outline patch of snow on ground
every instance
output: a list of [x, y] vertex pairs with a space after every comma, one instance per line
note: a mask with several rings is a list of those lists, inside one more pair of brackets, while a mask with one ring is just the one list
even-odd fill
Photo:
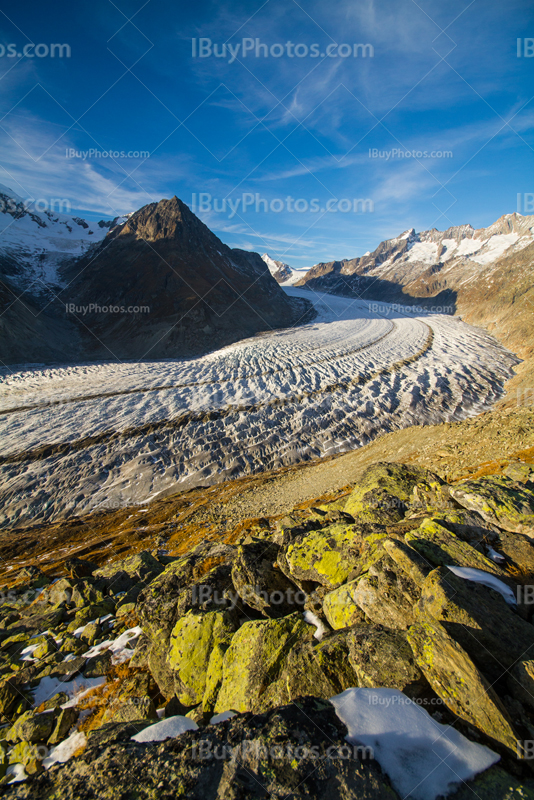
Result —
[[44, 768], [48, 769], [55, 764], [60, 763], [64, 763], [70, 759], [76, 751], [85, 745], [87, 741], [85, 734], [82, 732], [75, 732], [56, 746], [51, 749], [48, 757], [45, 758], [42, 763]]
[[217, 724], [228, 720], [236, 716], [236, 712], [230, 711], [222, 712], [216, 715], [211, 718], [209, 724]]
[[517, 600], [511, 588], [492, 574], [476, 568], [462, 567], [452, 566], [448, 565], [448, 569], [461, 578], [482, 584], [500, 593], [508, 604], [513, 605], [517, 605]]
[[392, 689], [362, 689], [350, 688], [331, 699], [338, 716], [348, 727], [347, 741], [353, 744], [371, 748], [374, 757], [389, 777], [394, 788], [401, 797], [413, 800], [434, 800], [438, 795], [446, 796], [458, 787], [458, 782], [470, 780], [500, 760], [500, 756], [488, 748], [470, 741], [454, 729], [436, 722], [426, 710], [412, 701], [400, 691]]
[[319, 641], [321, 641], [323, 637], [328, 631], [328, 630], [318, 616], [317, 616], [312, 612], [308, 610], [303, 612], [304, 619], [307, 623], [312, 625], [316, 627], [316, 632], [315, 630], [314, 637]]
[[8, 766], [6, 771], [6, 775], [14, 777], [8, 783], [12, 784], [26, 780], [28, 776], [25, 771], [23, 764], [18, 763]]
[[198, 730], [197, 724], [192, 720], [184, 716], [177, 715], [156, 723], [148, 727], [131, 737], [131, 740], [138, 742], [159, 742], [169, 738], [173, 738], [189, 730]]

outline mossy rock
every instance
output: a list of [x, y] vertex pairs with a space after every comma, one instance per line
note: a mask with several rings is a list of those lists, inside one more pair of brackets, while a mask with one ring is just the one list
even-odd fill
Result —
[[506, 572], [500, 566], [436, 521], [429, 519], [425, 519], [417, 530], [405, 534], [405, 541], [415, 550], [432, 566], [455, 566], [475, 568], [492, 574], [506, 581], [508, 576]]
[[505, 530], [516, 533], [524, 533], [534, 537], [534, 493], [530, 484], [526, 486], [516, 483], [506, 476], [490, 476], [477, 480], [465, 481], [451, 488], [450, 493], [459, 504], [468, 509], [478, 512], [487, 523], [492, 523]]
[[500, 679], [504, 671], [510, 668], [519, 660], [534, 658], [534, 626], [524, 620], [514, 612], [499, 593], [485, 586], [456, 576], [448, 569], [441, 567], [429, 573], [421, 589], [421, 599], [415, 609], [416, 622], [425, 622], [434, 620], [441, 623], [452, 638], [459, 643], [482, 671], [491, 680]]
[[382, 507], [374, 506], [375, 510], [394, 512], [392, 516], [401, 511], [404, 516], [404, 510], [411, 499], [413, 490], [417, 483], [429, 488], [439, 488], [443, 483], [440, 478], [427, 470], [422, 468], [395, 463], [377, 462], [366, 469], [345, 504], [345, 511], [357, 519], [360, 515], [373, 512], [373, 503], [380, 502]]
[[234, 635], [231, 643], [224, 656], [222, 683], [214, 710], [218, 713], [232, 709], [238, 711], [256, 711], [262, 709], [262, 696], [271, 684], [280, 678], [286, 660], [291, 650], [301, 641], [311, 640], [314, 631], [303, 619], [300, 613], [295, 613], [283, 618], [245, 622]]
[[334, 525], [320, 530], [312, 531], [288, 546], [286, 553], [286, 559], [290, 574], [300, 581], [311, 581], [319, 583], [332, 589], [340, 585], [346, 580], [358, 561], [362, 544], [361, 532], [359, 526]]
[[383, 542], [383, 548], [391, 558], [407, 577], [411, 579], [417, 586], [421, 587], [432, 568], [432, 566], [421, 554], [404, 542], [396, 539], [389, 539]]
[[[167, 662], [174, 675], [175, 693], [179, 701], [188, 706], [196, 705], [202, 702], [206, 688], [208, 673], [210, 678], [210, 688], [222, 679], [222, 662], [219, 652], [229, 646], [237, 627], [231, 614], [225, 611], [216, 611], [212, 612], [189, 612], [177, 622], [172, 632]], [[212, 653], [214, 660], [211, 664]]]
[[435, 622], [416, 623], [409, 629], [407, 636], [416, 661], [436, 693], [454, 714], [480, 730], [494, 742], [497, 742], [509, 750], [511, 756], [515, 758], [520, 735], [514, 731], [512, 720], [489, 682], [475, 665], [467, 653], [455, 640], [451, 638], [443, 626]]
[[414, 614], [414, 607], [420, 597], [420, 589], [396, 564], [389, 556], [385, 556], [380, 562], [372, 566], [370, 570], [356, 581], [352, 594], [352, 598], [365, 614], [369, 621], [394, 629], [405, 630], [415, 621]]
[[354, 600], [352, 594], [357, 585], [358, 580], [341, 585], [341, 586], [325, 595], [322, 606], [323, 612], [328, 622], [335, 631], [365, 622], [365, 614], [359, 606]]
[[349, 660], [357, 678], [357, 686], [369, 688], [386, 688], [397, 689], [412, 698], [419, 697], [428, 689], [428, 685], [416, 663], [405, 633], [389, 629], [379, 625], [359, 625], [347, 631], [347, 640], [349, 651]]
[[308, 641], [294, 647], [289, 654], [281, 677], [286, 686], [288, 701], [303, 695], [312, 694], [317, 697], [327, 699], [349, 688], [358, 686], [356, 674], [349, 660], [349, 648], [347, 640], [347, 632], [343, 631], [328, 636], [320, 642]]
[[267, 617], [282, 617], [297, 610], [304, 605], [305, 595], [286, 576], [280, 569], [277, 563], [280, 549], [277, 545], [270, 542], [261, 541], [242, 545], [238, 547], [236, 558], [233, 562], [231, 575], [234, 588], [244, 602]]

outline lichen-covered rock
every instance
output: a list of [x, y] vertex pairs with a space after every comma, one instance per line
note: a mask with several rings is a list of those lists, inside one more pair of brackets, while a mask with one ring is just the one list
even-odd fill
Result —
[[322, 609], [328, 622], [335, 631], [341, 629], [365, 622], [365, 614], [358, 604], [354, 600], [352, 594], [358, 583], [357, 580], [344, 584], [325, 595], [322, 605]]
[[534, 783], [533, 779], [519, 780], [502, 769], [498, 766], [494, 766], [482, 773], [471, 781], [463, 783], [456, 793], [449, 796], [452, 800], [474, 800], [479, 797], [485, 800], [534, 800]]
[[58, 711], [55, 709], [36, 714], [33, 710], [29, 710], [19, 717], [8, 731], [6, 737], [7, 740], [12, 742], [21, 741], [26, 741], [32, 743], [43, 741], [47, 741], [55, 727], [58, 716]]
[[517, 744], [521, 737], [514, 730], [512, 721], [496, 693], [482, 673], [477, 668], [464, 649], [453, 639], [438, 622], [417, 623], [409, 629], [407, 636], [417, 663], [436, 693], [457, 716], [480, 730], [495, 742], [500, 743], [509, 750], [512, 756], [516, 758]]
[[262, 696], [270, 684], [277, 680], [280, 676], [288, 654], [299, 642], [311, 639], [313, 630], [302, 618], [301, 614], [295, 613], [284, 618], [245, 622], [234, 635], [231, 643], [224, 656], [222, 683], [215, 707], [216, 714], [231, 709], [238, 711], [258, 711], [262, 709]]
[[16, 678], [12, 677], [0, 682], [0, 714], [7, 719], [12, 719], [14, 712], [16, 712], [22, 704], [23, 706], [28, 704]]
[[349, 649], [346, 631], [326, 636], [320, 643], [314, 640], [305, 642], [292, 648], [288, 656], [281, 679], [286, 684], [288, 700], [292, 699], [307, 693], [313, 691], [315, 696], [327, 699], [349, 688], [357, 686], [357, 678], [354, 670], [349, 660]]
[[493, 523], [510, 532], [524, 533], [530, 536], [534, 536], [534, 492], [505, 476], [490, 476], [473, 481], [465, 481], [451, 488], [450, 493], [458, 503], [466, 508], [477, 512], [489, 523]]
[[388, 511], [395, 517], [394, 521], [404, 515], [407, 503], [412, 499], [412, 492], [417, 483], [429, 490], [438, 488], [444, 483], [440, 478], [427, 470], [414, 466], [395, 463], [379, 462], [370, 466], [365, 470], [353, 491], [346, 502], [345, 511], [358, 519], [361, 514], [369, 514], [374, 509], [383, 513]]
[[231, 575], [234, 588], [245, 604], [261, 612], [266, 617], [279, 617], [284, 616], [302, 607], [305, 599], [304, 593], [293, 584], [280, 569], [277, 564], [280, 548], [271, 542], [259, 541], [249, 543], [239, 546], [236, 557], [233, 562]]
[[379, 625], [362, 625], [351, 629], [346, 635], [349, 648], [349, 659], [357, 677], [357, 686], [371, 688], [388, 688], [397, 689], [412, 698], [419, 697], [428, 689], [428, 685], [416, 663], [404, 633], [385, 628]]
[[78, 710], [74, 707], [68, 707], [70, 708], [61, 709], [58, 716], [52, 733], [48, 739], [48, 745], [55, 745], [59, 743], [68, 736], [70, 729], [74, 724], [78, 717]]
[[417, 621], [424, 622], [435, 620], [442, 623], [448, 634], [462, 646], [485, 675], [492, 678], [500, 678], [504, 670], [510, 668], [518, 660], [534, 658], [534, 627], [514, 612], [499, 593], [485, 586], [458, 577], [445, 568], [438, 568], [429, 574], [422, 587], [421, 598], [415, 610]]
[[361, 757], [361, 751], [348, 747], [345, 738], [347, 731], [329, 702], [312, 698], [303, 698], [262, 715], [250, 714], [238, 715], [227, 721], [185, 733], [163, 742], [142, 744], [128, 740], [136, 731], [133, 725], [110, 725], [91, 733], [84, 751], [58, 769], [50, 769], [24, 782], [3, 787], [5, 800], [59, 800], [123, 800], [134, 797], [138, 800], [152, 800], [156, 798], [186, 798], [190, 800], [293, 798], [298, 800], [394, 800], [398, 797], [375, 762]]
[[425, 519], [417, 530], [407, 533], [405, 537], [407, 543], [421, 555], [431, 564], [435, 566], [456, 566], [476, 568], [492, 574], [502, 579], [507, 577], [505, 571], [497, 564], [443, 526], [430, 519]]
[[414, 606], [420, 598], [420, 591], [416, 584], [386, 555], [382, 560], [373, 566], [368, 572], [355, 582], [355, 586], [352, 592], [353, 600], [362, 610], [370, 621], [394, 629], [406, 630], [414, 621]]
[[100, 568], [92, 573], [95, 579], [103, 578], [112, 581], [118, 572], [124, 572], [135, 582], [140, 581], [144, 583], [148, 583], [163, 571], [163, 565], [147, 551], [143, 551], [120, 561], [115, 561]]
[[122, 723], [133, 722], [137, 720], [152, 720], [155, 722], [159, 720], [153, 700], [149, 697], [144, 697], [130, 697], [113, 700], [106, 710], [103, 719], [103, 724], [114, 722], [115, 723]]
[[534, 658], [518, 660], [509, 671], [507, 678], [507, 686], [512, 696], [531, 709], [534, 709]]
[[[222, 677], [222, 664], [219, 655], [229, 646], [237, 626], [230, 612], [211, 611], [213, 612], [190, 612], [178, 621], [172, 631], [167, 662], [174, 675], [175, 696], [186, 706], [196, 705], [202, 701], [206, 688], [207, 675], [210, 674], [210, 688], [215, 684], [219, 683]], [[215, 675], [215, 660], [219, 665], [219, 675]], [[211, 663], [211, 655], [215, 649], [214, 663]]]
[[404, 542], [396, 539], [388, 539], [383, 542], [383, 548], [397, 565], [417, 586], [421, 587], [430, 571], [434, 566], [416, 550]]
[[308, 533], [295, 542], [289, 545], [286, 552], [286, 557], [291, 575], [301, 581], [313, 581], [333, 589], [345, 581], [358, 561], [362, 542], [359, 526], [334, 525], [326, 528]]

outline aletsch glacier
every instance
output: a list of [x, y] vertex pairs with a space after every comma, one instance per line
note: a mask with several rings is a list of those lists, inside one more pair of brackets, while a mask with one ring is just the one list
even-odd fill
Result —
[[448, 315], [426, 313], [420, 316], [400, 312], [394, 307], [288, 287], [287, 294], [313, 300], [318, 316], [309, 325], [260, 335], [196, 359], [152, 362], [99, 363], [51, 367], [31, 365], [3, 370], [0, 386], [0, 467], [2, 471], [1, 525], [10, 525], [144, 502], [163, 493], [185, 489], [349, 450], [364, 444], [382, 432], [409, 426], [462, 419], [491, 406], [499, 397], [517, 359], [488, 334]]

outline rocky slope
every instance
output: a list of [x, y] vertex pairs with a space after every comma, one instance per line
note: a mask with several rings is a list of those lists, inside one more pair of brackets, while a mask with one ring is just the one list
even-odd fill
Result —
[[[72, 557], [63, 562], [65, 573], [31, 566], [12, 573], [3, 590], [0, 627], [0, 707], [4, 723], [0, 731], [3, 782], [20, 780], [5, 788], [5, 797], [154, 797], [269, 797], [413, 797], [422, 800], [456, 792], [456, 797], [523, 798], [534, 797], [529, 745], [534, 727], [534, 632], [531, 598], [534, 568], [534, 472], [530, 458], [516, 459], [491, 475], [449, 482], [423, 467], [386, 462], [370, 464], [344, 498], [322, 501], [277, 519], [263, 519], [229, 537], [218, 534], [174, 552], [164, 529], [154, 547], [120, 559], [97, 554], [98, 563]], [[431, 750], [448, 741], [455, 754], [454, 772], [435, 751], [431, 762], [422, 732], [427, 724], [433, 732]], [[410, 715], [416, 714], [420, 739], [410, 741], [413, 731]], [[376, 720], [388, 737], [384, 748]]]
[[82, 220], [29, 213], [15, 197], [3, 203], [0, 263], [0, 301], [2, 305], [2, 360], [6, 363], [69, 361], [75, 360], [144, 358], [149, 352], [152, 358], [178, 358], [201, 354], [265, 330], [296, 324], [309, 307], [305, 302], [291, 302], [277, 285], [259, 255], [228, 248], [176, 197], [147, 205], [129, 217], [93, 226], [99, 235]]

